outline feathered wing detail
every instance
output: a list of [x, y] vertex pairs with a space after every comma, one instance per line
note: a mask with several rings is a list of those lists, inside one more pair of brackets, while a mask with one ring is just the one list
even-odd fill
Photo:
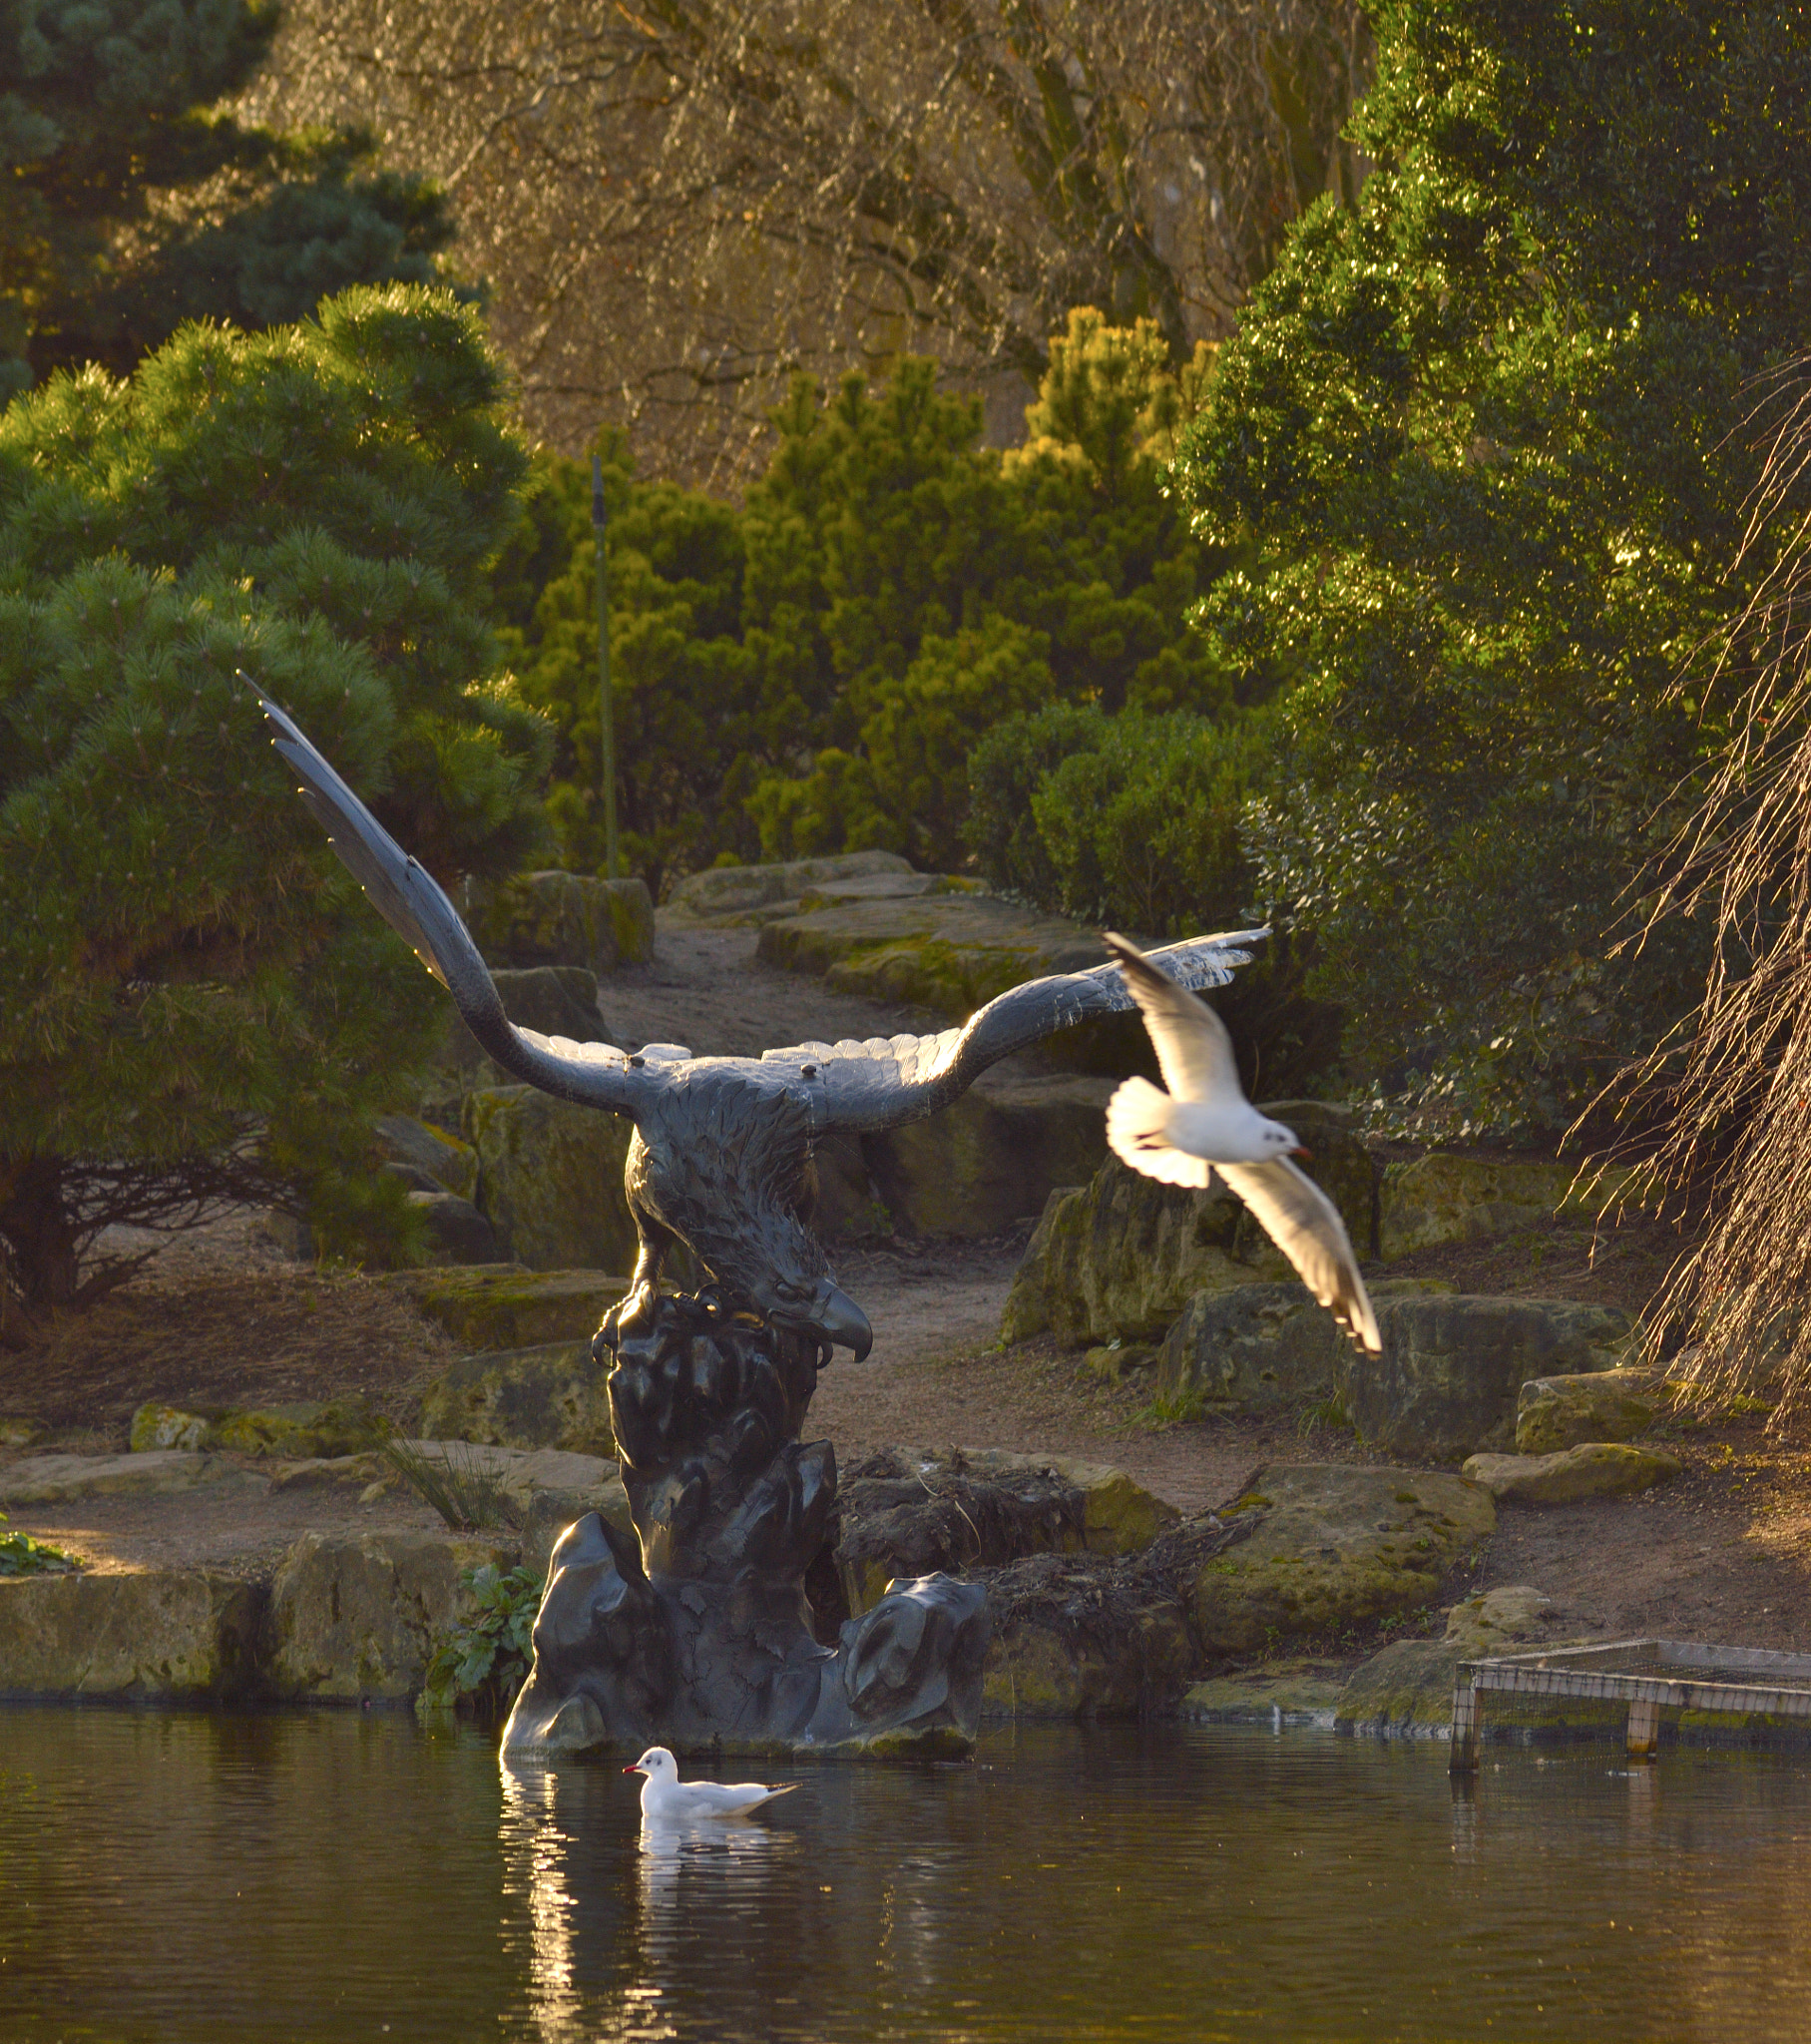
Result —
[[[961, 1095], [990, 1065], [1065, 1028], [1100, 1016], [1132, 1010], [1135, 1000], [1118, 963], [1083, 973], [1053, 975], [1015, 987], [981, 1009], [963, 1027], [931, 1035], [796, 1045], [763, 1053], [763, 1061], [814, 1066], [824, 1104], [819, 1133], [870, 1133], [929, 1115]], [[1224, 984], [1250, 956], [1249, 946], [1269, 933], [1260, 929], [1188, 939], [1154, 953], [1167, 979], [1184, 988]]]
[[1170, 1184], [1203, 1190], [1212, 1184], [1214, 1167], [1207, 1161], [1174, 1147], [1169, 1138], [1169, 1119], [1174, 1104], [1169, 1095], [1136, 1076], [1122, 1083], [1112, 1098], [1107, 1109], [1106, 1128], [1109, 1146], [1121, 1160], [1143, 1175]]
[[239, 678], [258, 701], [274, 733], [271, 745], [301, 779], [300, 797], [371, 901], [451, 994], [463, 1020], [486, 1052], [503, 1067], [538, 1088], [581, 1103], [633, 1115], [650, 1084], [613, 1045], [576, 1043], [519, 1029], [509, 1021], [484, 961], [453, 905], [436, 880], [398, 844], [284, 711], [241, 674]]
[[1378, 1326], [1342, 1217], [1327, 1194], [1286, 1158], [1258, 1164], [1215, 1164], [1214, 1168], [1236, 1196], [1241, 1199], [1296, 1270], [1307, 1288], [1364, 1352], [1379, 1355], [1382, 1346]]
[[1221, 1018], [1192, 992], [1152, 965], [1147, 957], [1114, 931], [1105, 931], [1102, 938], [1124, 974], [1129, 991], [1139, 1007], [1167, 1089], [1178, 1099], [1205, 1102], [1242, 1098], [1230, 1036]]

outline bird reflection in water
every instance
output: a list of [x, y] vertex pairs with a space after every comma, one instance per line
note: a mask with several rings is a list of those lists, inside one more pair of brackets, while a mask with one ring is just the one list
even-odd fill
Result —
[[761, 1956], [790, 1900], [797, 1836], [739, 1818], [635, 1825], [634, 1805], [618, 1808], [614, 1770], [513, 1768], [504, 1766], [501, 1832], [507, 1939], [526, 1932], [525, 2029], [548, 2044], [609, 2039], [609, 2044], [656, 2044], [679, 2035], [682, 2007], [707, 1994], [718, 2036], [759, 2035], [769, 1982]]

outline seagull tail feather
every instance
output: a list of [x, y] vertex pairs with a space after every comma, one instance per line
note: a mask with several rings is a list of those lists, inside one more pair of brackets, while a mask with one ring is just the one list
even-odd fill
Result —
[[1133, 1077], [1124, 1082], [1116, 1091], [1107, 1110], [1107, 1136], [1110, 1147], [1121, 1160], [1141, 1174], [1166, 1183], [1200, 1189], [1212, 1184], [1211, 1163], [1174, 1147], [1168, 1132], [1173, 1104], [1171, 1097], [1142, 1078]]

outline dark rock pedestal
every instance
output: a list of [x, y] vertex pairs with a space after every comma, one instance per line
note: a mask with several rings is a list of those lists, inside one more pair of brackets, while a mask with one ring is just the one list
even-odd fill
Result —
[[815, 1342], [725, 1310], [708, 1297], [662, 1298], [643, 1290], [606, 1318], [597, 1347], [614, 1362], [609, 1382], [612, 1417], [639, 1545], [594, 1513], [577, 1521], [553, 1549], [548, 1587], [534, 1631], [535, 1665], [503, 1735], [504, 1758], [525, 1761], [600, 1747], [636, 1752], [658, 1742], [679, 1752], [799, 1750], [922, 1754], [967, 1752], [978, 1726], [989, 1627], [985, 1589], [938, 1573], [894, 1584], [875, 1606], [843, 1626], [834, 1649], [814, 1639], [803, 1578], [825, 1542], [837, 1497], [832, 1446], [798, 1440], [820, 1359]]

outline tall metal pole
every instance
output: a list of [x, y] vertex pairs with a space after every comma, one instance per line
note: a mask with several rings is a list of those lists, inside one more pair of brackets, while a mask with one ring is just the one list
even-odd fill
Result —
[[592, 456], [592, 518], [595, 546], [600, 685], [601, 747], [600, 770], [606, 834], [606, 878], [618, 878], [618, 836], [613, 710], [610, 672], [606, 513], [601, 456]]

